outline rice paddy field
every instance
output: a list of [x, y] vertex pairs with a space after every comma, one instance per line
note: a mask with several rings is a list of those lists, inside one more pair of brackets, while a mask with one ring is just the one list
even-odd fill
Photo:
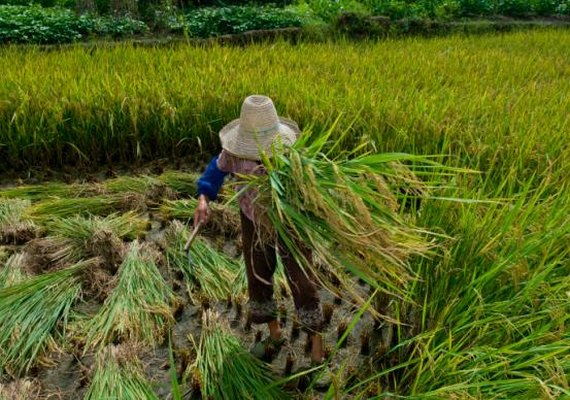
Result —
[[[137, 47], [128, 44], [43, 50], [33, 47], [0, 47], [0, 315], [0, 399], [187, 399], [292, 398], [362, 399], [375, 398], [446, 399], [570, 399], [570, 32], [562, 29], [539, 29], [509, 34], [353, 42], [297, 43], [277, 42], [240, 47], [208, 46]], [[318, 371], [310, 374], [305, 333], [300, 330], [281, 266], [275, 276], [281, 323], [289, 341], [270, 364], [255, 360], [247, 350], [268, 332], [248, 321], [246, 284], [240, 245], [239, 213], [230, 185], [212, 207], [212, 218], [193, 245], [190, 260], [183, 247], [191, 232], [187, 224], [195, 209], [196, 180], [204, 163], [219, 149], [218, 129], [239, 115], [240, 102], [252, 92], [272, 96], [280, 114], [298, 120], [310, 144], [330, 134], [329, 156], [356, 149], [374, 154], [401, 153], [430, 156], [446, 173], [424, 170], [417, 176], [431, 185], [412, 206], [396, 205], [398, 216], [429, 236], [430, 252], [410, 255], [404, 260], [412, 278], [393, 291], [376, 290], [374, 285], [347, 274], [333, 284], [361, 297], [358, 304], [344, 291], [320, 290], [326, 321], [325, 340], [333, 377], [330, 387], [317, 387]]]

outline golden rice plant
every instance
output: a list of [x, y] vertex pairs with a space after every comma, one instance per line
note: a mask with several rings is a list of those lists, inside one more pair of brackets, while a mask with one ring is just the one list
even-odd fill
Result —
[[155, 186], [161, 183], [156, 177], [142, 175], [144, 176], [123, 176], [103, 181], [100, 185], [104, 190], [110, 193], [120, 193], [131, 192], [143, 194], [154, 186]]
[[128, 400], [158, 400], [158, 397], [153, 390], [151, 385], [145, 376], [143, 365], [137, 357], [135, 348], [120, 345], [122, 346], [108, 346], [98, 351], [94, 367], [94, 371], [89, 388], [84, 397], [85, 400], [115, 399]]
[[233, 335], [229, 327], [219, 314], [211, 310], [206, 310], [202, 317], [202, 330], [196, 359], [189, 371], [195, 384], [199, 387], [203, 400], [212, 399], [226, 400], [235, 399], [286, 399], [291, 397], [277, 385], [268, 365], [257, 359], [247, 350], [242, 346], [237, 337]]
[[0, 374], [19, 375], [26, 372], [39, 361], [46, 352], [55, 345], [60, 336], [65, 333], [69, 312], [80, 293], [81, 287], [79, 282], [81, 272], [90, 265], [91, 261], [82, 261], [68, 268], [30, 278], [15, 284], [0, 289], [0, 356]]
[[173, 311], [179, 300], [161, 274], [157, 266], [157, 253], [146, 245], [134, 241], [130, 245], [124, 260], [119, 267], [116, 286], [96, 315], [87, 322], [85, 327], [86, 337], [86, 350], [104, 346], [111, 343], [128, 341], [153, 346], [159, 344], [163, 341], [165, 333], [174, 322]]
[[514, 170], [511, 180], [523, 182], [535, 173], [545, 177], [553, 170], [564, 170], [568, 165], [567, 153], [561, 144], [568, 140], [567, 118], [569, 82], [562, 66], [569, 64], [570, 33], [559, 29], [545, 30], [473, 37], [460, 35], [434, 39], [411, 38], [354, 44], [350, 42], [257, 44], [243, 48], [228, 46], [179, 46], [167, 49], [134, 47], [129, 44], [98, 49], [95, 55], [89, 49], [73, 47], [47, 53], [34, 48], [4, 48], [0, 54], [1, 83], [0, 134], [0, 162], [5, 168], [121, 161], [151, 160], [161, 157], [204, 155], [218, 150], [217, 132], [225, 123], [239, 116], [239, 106], [247, 93], [264, 93], [274, 98], [279, 114], [293, 118], [304, 127], [314, 122], [316, 130], [325, 129], [341, 113], [340, 128], [352, 125], [352, 135], [344, 142], [348, 147], [365, 136], [379, 151], [453, 155], [453, 164], [488, 171], [498, 179]]

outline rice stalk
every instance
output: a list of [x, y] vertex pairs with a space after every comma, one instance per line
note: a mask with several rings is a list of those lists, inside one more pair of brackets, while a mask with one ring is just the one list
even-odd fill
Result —
[[276, 385], [269, 366], [257, 359], [241, 345], [239, 341], [231, 332], [227, 324], [218, 313], [207, 309], [203, 314], [202, 321], [202, 328], [197, 357], [190, 369], [194, 380], [199, 387], [203, 399], [282, 399], [291, 397]]
[[174, 199], [176, 196], [175, 192], [163, 182], [156, 177], [143, 175], [144, 176], [124, 176], [108, 180], [101, 184], [103, 190], [112, 194], [117, 195], [122, 194], [132, 196], [139, 195], [144, 203], [138, 206], [140, 208], [147, 206], [153, 206], [160, 203], [165, 198]]
[[173, 309], [178, 300], [170, 287], [163, 278], [156, 264], [157, 255], [148, 247], [134, 240], [130, 245], [124, 260], [119, 268], [116, 287], [95, 316], [86, 324], [86, 350], [117, 342], [128, 341], [153, 346], [162, 342], [165, 333], [174, 322]]
[[95, 365], [95, 371], [88, 390], [84, 397], [85, 400], [115, 399], [128, 400], [158, 400], [158, 398], [144, 374], [144, 370], [143, 366], [134, 353], [134, 349], [114, 347], [103, 348], [97, 353]]
[[[205, 227], [224, 235], [234, 237], [240, 233], [241, 229], [241, 224], [240, 220], [239, 209], [232, 204], [221, 204], [214, 202], [210, 202], [210, 219]], [[167, 218], [174, 218], [186, 221], [193, 217], [197, 204], [197, 199], [193, 198], [181, 200], [166, 200], [160, 207], [160, 212]]]
[[27, 278], [26, 267], [26, 263], [28, 259], [27, 255], [23, 253], [17, 253], [12, 255], [4, 262], [0, 260], [4, 265], [0, 272], [0, 289], [7, 287], [12, 286], [23, 281]]
[[32, 204], [29, 200], [13, 199], [0, 199], [0, 243], [11, 244], [19, 244], [24, 243], [36, 237], [38, 233], [38, 227], [26, 216], [26, 212]]
[[54, 346], [57, 335], [64, 334], [67, 324], [67, 320], [71, 307], [80, 293], [79, 275], [92, 262], [88, 261], [82, 261], [69, 268], [31, 278], [17, 284], [0, 289], [0, 346], [0, 373], [8, 373], [12, 375], [19, 375], [30, 370], [50, 347]]
[[203, 238], [199, 237], [194, 241], [190, 250], [191, 258], [183, 249], [189, 235], [188, 230], [179, 221], [173, 221], [171, 225], [165, 234], [166, 248], [166, 255], [169, 266], [182, 271], [190, 298], [195, 302], [203, 299], [218, 300], [223, 301], [242, 293], [244, 288], [244, 281], [238, 278], [245, 269], [242, 263], [232, 259], [217, 250]]

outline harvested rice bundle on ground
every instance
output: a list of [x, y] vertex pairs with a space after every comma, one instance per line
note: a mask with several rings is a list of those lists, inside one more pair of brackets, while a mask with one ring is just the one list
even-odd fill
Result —
[[135, 241], [130, 245], [125, 258], [118, 271], [116, 286], [99, 311], [86, 325], [86, 349], [90, 349], [119, 341], [130, 341], [152, 346], [163, 342], [165, 332], [174, 323], [173, 312], [179, 300], [162, 276], [156, 264], [159, 254], [148, 246]]
[[124, 176], [108, 180], [100, 184], [103, 191], [114, 194], [137, 194], [143, 197], [147, 205], [153, 205], [158, 203], [165, 198], [175, 198], [176, 196], [175, 192], [163, 182], [156, 177], [148, 176]]
[[38, 236], [38, 227], [25, 215], [26, 211], [31, 205], [30, 200], [12, 199], [0, 199], [0, 243], [9, 244], [22, 244]]
[[61, 198], [52, 198], [40, 201], [31, 206], [26, 213], [32, 220], [38, 223], [43, 224], [55, 219], [76, 216], [78, 215], [83, 216], [93, 215], [106, 216], [119, 211], [145, 211], [147, 208], [143, 195], [131, 192], [126, 193], [104, 194], [91, 197]]
[[238, 338], [233, 335], [227, 324], [219, 314], [207, 309], [203, 314], [203, 323], [196, 361], [189, 369], [194, 383], [199, 389], [203, 399], [229, 400], [238, 399], [284, 399], [291, 397], [276, 385], [269, 366], [256, 358], [240, 344]]
[[144, 375], [144, 371], [142, 363], [136, 357], [136, 350], [127, 346], [112, 346], [100, 350], [97, 355], [95, 365], [95, 371], [88, 390], [84, 398], [86, 400], [116, 399], [119, 400], [151, 400], [158, 399], [150, 384]]
[[[241, 226], [239, 213], [239, 209], [232, 204], [225, 205], [216, 203], [211, 203], [211, 216], [205, 228], [227, 236], [234, 237], [238, 235], [241, 230]], [[175, 218], [185, 220], [185, 221], [193, 217], [197, 204], [197, 199], [193, 198], [191, 199], [177, 200], [164, 202], [160, 208], [160, 212], [167, 218]]]
[[110, 179], [99, 184], [105, 192], [112, 193], [120, 193], [133, 192], [143, 194], [152, 187], [162, 183], [157, 178], [149, 176], [123, 176]]
[[[389, 293], [404, 295], [406, 283], [413, 279], [413, 275], [406, 262], [413, 255], [425, 255], [430, 249], [429, 237], [424, 230], [414, 226], [399, 214], [398, 193], [387, 183], [387, 179], [395, 177], [413, 187], [419, 180], [412, 174], [402, 174], [396, 165], [408, 163], [420, 164], [429, 169], [436, 164], [423, 157], [401, 154], [362, 154], [362, 145], [349, 152], [341, 152], [331, 143], [327, 143], [332, 130], [308, 143], [311, 135], [305, 135], [289, 149], [270, 158], [264, 156], [263, 163], [268, 173], [259, 177], [249, 176], [243, 178], [250, 186], [259, 190], [259, 204], [269, 204], [267, 211], [268, 223], [275, 227], [280, 237], [306, 268], [312, 268], [323, 284], [337, 293], [339, 288], [328, 278], [335, 275], [342, 289], [347, 291], [356, 302], [362, 303], [364, 299], [353, 287], [352, 278], [356, 276], [371, 285]], [[314, 256], [323, 261], [327, 268], [313, 268], [311, 263], [304, 259], [298, 245], [300, 241], [313, 250]], [[324, 146], [330, 146], [327, 153]], [[333, 153], [337, 154], [334, 158], [330, 158]]]
[[161, 181], [177, 193], [186, 196], [195, 196], [197, 189], [197, 181], [199, 176], [197, 174], [178, 171], [166, 171], [161, 175], [156, 178]]
[[240, 261], [233, 260], [215, 249], [212, 245], [202, 238], [198, 237], [194, 242], [190, 250], [190, 258], [184, 249], [189, 233], [183, 224], [178, 221], [173, 221], [165, 234], [167, 260], [170, 266], [178, 269], [183, 272], [189, 295], [194, 302], [199, 302], [203, 300], [226, 300], [232, 297], [237, 293], [242, 293], [244, 289], [243, 282], [237, 279], [241, 271], [245, 270]]
[[0, 289], [0, 375], [7, 373], [11, 375], [18, 375], [29, 370], [48, 349], [55, 344], [54, 335], [65, 330], [70, 309], [80, 292], [81, 288], [79, 282], [82, 271], [89, 266], [90, 261], [85, 261], [65, 269], [34, 277], [14, 285]]
[[6, 188], [0, 190], [0, 198], [19, 198], [29, 200], [33, 202], [51, 197], [54, 198], [58, 198], [81, 197], [94, 195], [98, 192], [93, 190], [93, 185], [83, 184], [71, 184], [73, 185], [57, 182], [52, 182], [39, 185], [29, 185]]
[[12, 286], [26, 279], [28, 267], [26, 263], [30, 261], [26, 253], [17, 253], [10, 256], [5, 262], [0, 270], [0, 289], [6, 287]]
[[142, 236], [149, 226], [148, 221], [142, 218], [134, 212], [129, 212], [122, 214], [112, 214], [106, 217], [92, 216], [83, 217], [77, 216], [61, 219], [53, 220], [46, 224], [46, 232], [50, 235], [72, 239], [78, 244], [84, 242], [101, 231], [109, 231], [119, 238], [129, 240], [133, 240]]
[[34, 260], [32, 268], [40, 271], [48, 269], [56, 269], [82, 259], [95, 258], [99, 261], [85, 276], [86, 280], [84, 289], [95, 296], [105, 298], [107, 293], [109, 284], [124, 256], [124, 244], [122, 239], [131, 239], [141, 236], [149, 223], [133, 213], [127, 213], [122, 215], [111, 215], [104, 218], [96, 216], [86, 217], [77, 216], [69, 218], [56, 219], [47, 223], [46, 229], [51, 235], [47, 237], [30, 242], [26, 248]]

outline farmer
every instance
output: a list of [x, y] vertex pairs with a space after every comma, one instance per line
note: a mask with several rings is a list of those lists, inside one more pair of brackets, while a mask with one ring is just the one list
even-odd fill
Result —
[[[268, 220], [265, 215], [266, 205], [256, 202], [257, 192], [253, 189], [248, 189], [239, 196], [242, 236], [243, 253], [245, 261], [248, 285], [250, 318], [252, 323], [268, 323], [269, 337], [257, 343], [251, 352], [259, 358], [265, 358], [270, 346], [277, 351], [285, 341], [277, 317], [277, 309], [273, 294], [273, 277], [276, 267], [276, 248], [283, 262], [299, 319], [303, 327], [307, 332], [311, 341], [311, 363], [319, 364], [323, 362], [324, 354], [322, 335], [323, 317], [317, 290], [310, 271], [304, 271], [282, 242], [276, 238], [274, 226], [268, 226]], [[206, 223], [209, 217], [209, 201], [215, 200], [226, 176], [230, 173], [244, 175], [250, 174], [259, 175], [266, 173], [260, 161], [260, 152], [269, 152], [294, 143], [300, 133], [298, 126], [295, 122], [278, 116], [272, 100], [266, 96], [252, 95], [245, 99], [241, 108], [240, 118], [232, 121], [221, 129], [219, 135], [223, 151], [213, 158], [198, 181], [199, 202], [194, 215], [194, 225]], [[311, 252], [301, 247], [306, 258], [310, 260]]]

